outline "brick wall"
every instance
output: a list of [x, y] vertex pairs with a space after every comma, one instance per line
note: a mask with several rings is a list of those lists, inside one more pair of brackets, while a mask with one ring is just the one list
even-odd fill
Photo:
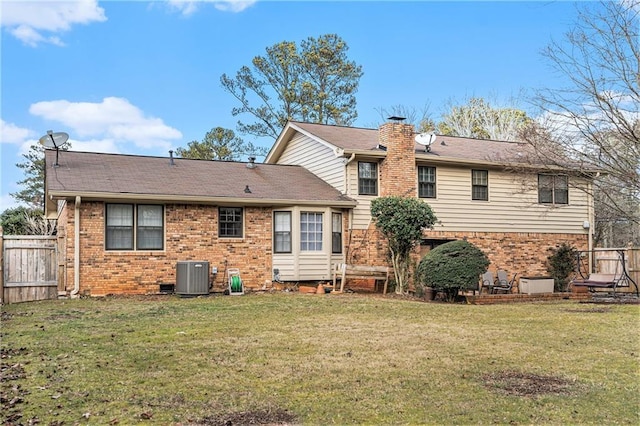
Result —
[[[105, 251], [104, 246], [104, 204], [100, 202], [82, 202], [81, 209], [80, 250], [81, 254], [80, 271], [80, 294], [96, 295], [117, 294], [139, 294], [158, 293], [160, 284], [174, 284], [176, 280], [176, 262], [190, 260], [205, 261], [218, 268], [218, 273], [211, 277], [216, 288], [226, 289], [225, 268], [239, 268], [245, 286], [258, 288], [271, 278], [271, 210], [267, 208], [245, 208], [244, 239], [218, 238], [218, 208], [214, 206], [171, 204], [165, 206], [166, 223], [165, 251]], [[66, 217], [61, 227], [66, 243], [66, 290], [72, 289], [74, 280], [74, 203], [69, 203], [62, 217]]]
[[379, 130], [379, 139], [380, 143], [387, 148], [386, 158], [382, 162], [380, 166], [380, 195], [385, 196], [396, 195], [400, 196], [417, 197], [416, 179], [415, 156], [414, 127], [410, 124], [393, 122], [383, 124]]
[[[427, 231], [423, 237], [428, 239], [455, 240], [466, 239], [487, 254], [491, 263], [489, 270], [506, 269], [510, 277], [517, 272], [519, 277], [546, 275], [546, 260], [549, 254], [549, 250], [564, 242], [571, 244], [580, 249], [587, 249], [587, 236], [572, 234], [516, 233], [447, 232], [436, 231]], [[395, 195], [417, 197], [415, 155], [414, 127], [410, 124], [393, 122], [383, 124], [379, 130], [379, 142], [387, 148], [387, 154], [380, 166], [380, 196]], [[348, 233], [347, 262], [351, 263], [377, 265], [390, 264], [387, 252], [387, 245], [384, 239], [376, 229], [373, 223], [365, 230], [355, 230]], [[425, 249], [416, 248], [414, 260], [419, 261], [421, 254], [425, 254]]]
[[[502, 268], [507, 271], [510, 279], [517, 272], [518, 277], [529, 276], [547, 276], [546, 261], [550, 253], [549, 249], [554, 248], [564, 242], [572, 245], [581, 250], [586, 250], [588, 243], [586, 235], [566, 234], [520, 233], [445, 232], [439, 231], [427, 231], [423, 236], [428, 239], [441, 240], [458, 240], [465, 239], [476, 246], [486, 254], [491, 262], [489, 270], [495, 271]], [[375, 225], [371, 224], [367, 230], [353, 230], [349, 236], [349, 246], [347, 250], [347, 262], [359, 264], [382, 265], [391, 265], [387, 255], [387, 245], [379, 232], [375, 229]], [[417, 263], [420, 259], [420, 248], [416, 248], [413, 258]]]

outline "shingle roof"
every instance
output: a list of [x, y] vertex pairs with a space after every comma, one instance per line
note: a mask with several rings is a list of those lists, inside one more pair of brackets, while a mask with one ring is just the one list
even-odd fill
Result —
[[337, 147], [347, 150], [376, 150], [378, 143], [378, 129], [348, 127], [332, 125], [305, 123], [301, 122], [290, 122], [305, 131]]
[[[69, 196], [73, 194], [104, 194], [112, 197], [116, 194], [137, 194], [157, 197], [162, 196], [169, 200], [184, 197], [207, 200], [234, 199], [246, 200], [247, 204], [266, 204], [273, 201], [296, 204], [355, 205], [355, 202], [302, 167], [285, 165], [255, 164], [255, 168], [248, 168], [247, 163], [197, 160], [174, 158], [174, 166], [169, 165], [169, 157], [156, 157], [63, 151], [59, 155], [59, 167], [54, 167], [55, 151], [46, 151], [46, 190], [55, 196]], [[244, 192], [247, 185], [251, 193]]]
[[[441, 157], [460, 160], [485, 161], [493, 163], [503, 161], [514, 162], [519, 158], [518, 153], [525, 153], [529, 150], [527, 144], [515, 142], [509, 142], [437, 135], [436, 141], [432, 144], [430, 152], [425, 152], [424, 146], [416, 144], [415, 149], [417, 154], [434, 157]], [[330, 125], [304, 123], [299, 122], [292, 122], [292, 124], [309, 133], [347, 152], [358, 151], [381, 151], [377, 148], [379, 143], [377, 129], [354, 128]]]

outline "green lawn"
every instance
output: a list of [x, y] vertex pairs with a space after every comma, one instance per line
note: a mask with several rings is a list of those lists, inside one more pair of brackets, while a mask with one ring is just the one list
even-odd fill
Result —
[[459, 304], [425, 303], [388, 297], [353, 295], [310, 295], [279, 293], [182, 299], [173, 296], [45, 301], [2, 306], [2, 422], [27, 424], [35, 418], [42, 424], [212, 424], [262, 422], [297, 424], [640, 424], [640, 305], [603, 305], [562, 302], [480, 306]]

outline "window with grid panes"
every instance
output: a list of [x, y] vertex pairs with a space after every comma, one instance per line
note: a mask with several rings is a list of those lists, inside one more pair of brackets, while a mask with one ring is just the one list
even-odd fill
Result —
[[377, 186], [378, 178], [377, 163], [373, 162], [358, 162], [358, 191], [359, 195], [377, 195], [378, 191], [378, 184]]
[[323, 214], [314, 212], [302, 212], [300, 216], [300, 247], [301, 251], [322, 251], [323, 229]]
[[488, 170], [472, 170], [472, 200], [477, 200], [488, 201]]
[[420, 198], [436, 198], [436, 167], [418, 166], [418, 189]]
[[243, 209], [239, 207], [219, 207], [219, 237], [234, 238], [243, 238]]

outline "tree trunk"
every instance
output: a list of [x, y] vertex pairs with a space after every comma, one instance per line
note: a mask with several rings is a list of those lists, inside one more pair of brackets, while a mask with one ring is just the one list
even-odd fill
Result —
[[409, 257], [404, 255], [395, 253], [393, 249], [390, 249], [391, 253], [392, 263], [394, 270], [394, 276], [396, 281], [396, 285], [395, 290], [396, 294], [406, 294], [408, 285], [408, 267], [409, 263], [408, 261]]

